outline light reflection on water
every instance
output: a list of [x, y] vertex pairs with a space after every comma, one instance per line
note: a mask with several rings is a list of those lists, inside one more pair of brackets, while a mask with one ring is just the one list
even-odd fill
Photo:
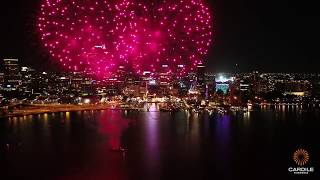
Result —
[[157, 173], [160, 167], [159, 168], [159, 163], [161, 160], [160, 154], [159, 149], [160, 151], [159, 143], [160, 139], [159, 138], [159, 126], [160, 117], [160, 113], [155, 111], [152, 111], [152, 109], [156, 108], [154, 104], [153, 106], [150, 107], [150, 112], [144, 114], [144, 125], [145, 137], [145, 156], [144, 160], [146, 169], [148, 169], [149, 172], [145, 174], [149, 177], [153, 176], [151, 175]]
[[106, 135], [108, 139], [107, 141], [107, 145], [112, 148], [117, 149], [115, 148], [120, 148], [122, 145], [120, 141], [123, 130], [127, 128], [128, 126], [128, 121], [120, 116], [118, 115], [120, 114], [113, 113], [103, 112], [100, 117], [99, 120], [99, 133], [103, 134], [101, 135]]
[[221, 148], [224, 150], [227, 150], [229, 148], [230, 138], [230, 124], [231, 119], [230, 115], [220, 115], [217, 117], [216, 126], [216, 131], [215, 131], [217, 136], [216, 136]]
[[[274, 145], [282, 155], [290, 157], [290, 153], [298, 145], [314, 150], [316, 142], [314, 135], [320, 130], [319, 121], [320, 123], [319, 111], [309, 112], [301, 111], [297, 108], [288, 108], [281, 111], [276, 109], [264, 108], [257, 110], [252, 109], [248, 112], [241, 114], [228, 114], [224, 115], [204, 113], [196, 113], [185, 111], [176, 113], [158, 112], [157, 104], [150, 104], [150, 112], [120, 111], [114, 110], [49, 113], [10, 118], [1, 120], [0, 125], [1, 144], [9, 144], [10, 148], [1, 148], [2, 152], [1, 156], [6, 160], [1, 162], [1, 167], [7, 167], [7, 175], [13, 174], [36, 178], [43, 177], [54, 177], [54, 179], [102, 179], [113, 177], [117, 179], [136, 179], [140, 177], [146, 177], [146, 179], [167, 179], [174, 175], [186, 179], [191, 178], [196, 179], [204, 174], [208, 177], [232, 178], [230, 172], [238, 173], [237, 168], [241, 166], [255, 170], [251, 177], [260, 177], [261, 171], [260, 167], [276, 173], [277, 162], [280, 166], [285, 166], [289, 163], [286, 157], [282, 160], [276, 161], [279, 157], [271, 158]], [[110, 152], [111, 148], [128, 147], [128, 152], [125, 159], [120, 152]], [[39, 173], [31, 173], [37, 168]], [[243, 165], [237, 162], [249, 162]], [[295, 132], [305, 132], [299, 135]], [[212, 165], [214, 169], [207, 169]], [[53, 172], [54, 168], [59, 170]]]

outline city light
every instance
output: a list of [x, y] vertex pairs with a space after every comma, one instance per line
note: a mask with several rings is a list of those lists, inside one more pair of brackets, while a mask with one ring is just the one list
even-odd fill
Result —
[[90, 102], [90, 99], [84, 99], [84, 103], [87, 104], [91, 103]]
[[224, 83], [230, 81], [234, 81], [234, 79], [235, 78], [231, 77], [228, 78], [223, 75], [219, 75], [217, 79], [216, 78], [216, 82], [219, 82]]

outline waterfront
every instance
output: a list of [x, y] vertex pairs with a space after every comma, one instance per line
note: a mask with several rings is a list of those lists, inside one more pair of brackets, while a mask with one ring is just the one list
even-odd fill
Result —
[[[288, 176], [288, 167], [293, 166], [292, 153], [299, 148], [307, 149], [311, 155], [309, 164], [315, 167], [315, 173], [318, 173], [317, 165], [319, 158], [318, 132], [320, 131], [320, 114], [319, 109], [300, 109], [292, 107], [255, 109], [245, 113], [236, 114], [232, 113], [224, 114], [202, 112], [198, 113], [182, 111], [176, 113], [152, 111], [156, 107], [152, 104], [150, 112], [127, 111], [121, 110], [99, 110], [47, 113], [1, 119], [0, 124], [1, 150], [1, 171], [7, 179], [18, 177], [25, 179], [217, 179], [235, 179], [239, 178], [260, 179], [274, 179], [280, 176]], [[119, 152], [111, 150], [120, 147], [126, 148], [127, 152]]]

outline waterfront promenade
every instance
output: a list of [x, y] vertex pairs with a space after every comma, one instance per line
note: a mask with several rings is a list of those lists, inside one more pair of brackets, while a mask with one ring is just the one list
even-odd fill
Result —
[[95, 110], [114, 109], [114, 110], [119, 109], [128, 109], [137, 110], [141, 110], [144, 108], [129, 107], [131, 108], [124, 108], [119, 105], [119, 103], [110, 103], [106, 104], [85, 104], [81, 105], [63, 104], [55, 104], [33, 105], [29, 105], [25, 107], [19, 108], [15, 108], [10, 112], [0, 115], [0, 117], [5, 117], [24, 116], [29, 115], [46, 113], [63, 112], [78, 111]]

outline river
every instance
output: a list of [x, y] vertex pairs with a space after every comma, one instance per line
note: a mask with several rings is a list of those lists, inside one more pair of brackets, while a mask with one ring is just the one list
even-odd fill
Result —
[[[184, 111], [174, 113], [153, 111], [156, 107], [152, 104], [150, 112], [144, 112], [117, 110], [102, 110], [71, 112], [51, 113], [0, 119], [1, 154], [0, 159], [1, 176], [5, 179], [19, 178], [24, 179], [86, 180], [91, 179], [162, 179], [272, 179], [289, 176], [295, 176], [288, 172], [288, 167], [295, 166], [292, 156], [294, 151], [300, 148], [307, 150], [310, 156], [309, 165], [315, 167], [315, 175], [319, 175], [318, 171], [320, 151], [319, 145], [320, 119], [319, 109], [299, 109], [295, 107], [286, 107], [282, 109], [269, 108], [252, 110], [248, 113], [240, 114], [229, 113], [224, 115], [205, 112], [199, 113]], [[120, 147], [124, 149], [117, 151]]]

